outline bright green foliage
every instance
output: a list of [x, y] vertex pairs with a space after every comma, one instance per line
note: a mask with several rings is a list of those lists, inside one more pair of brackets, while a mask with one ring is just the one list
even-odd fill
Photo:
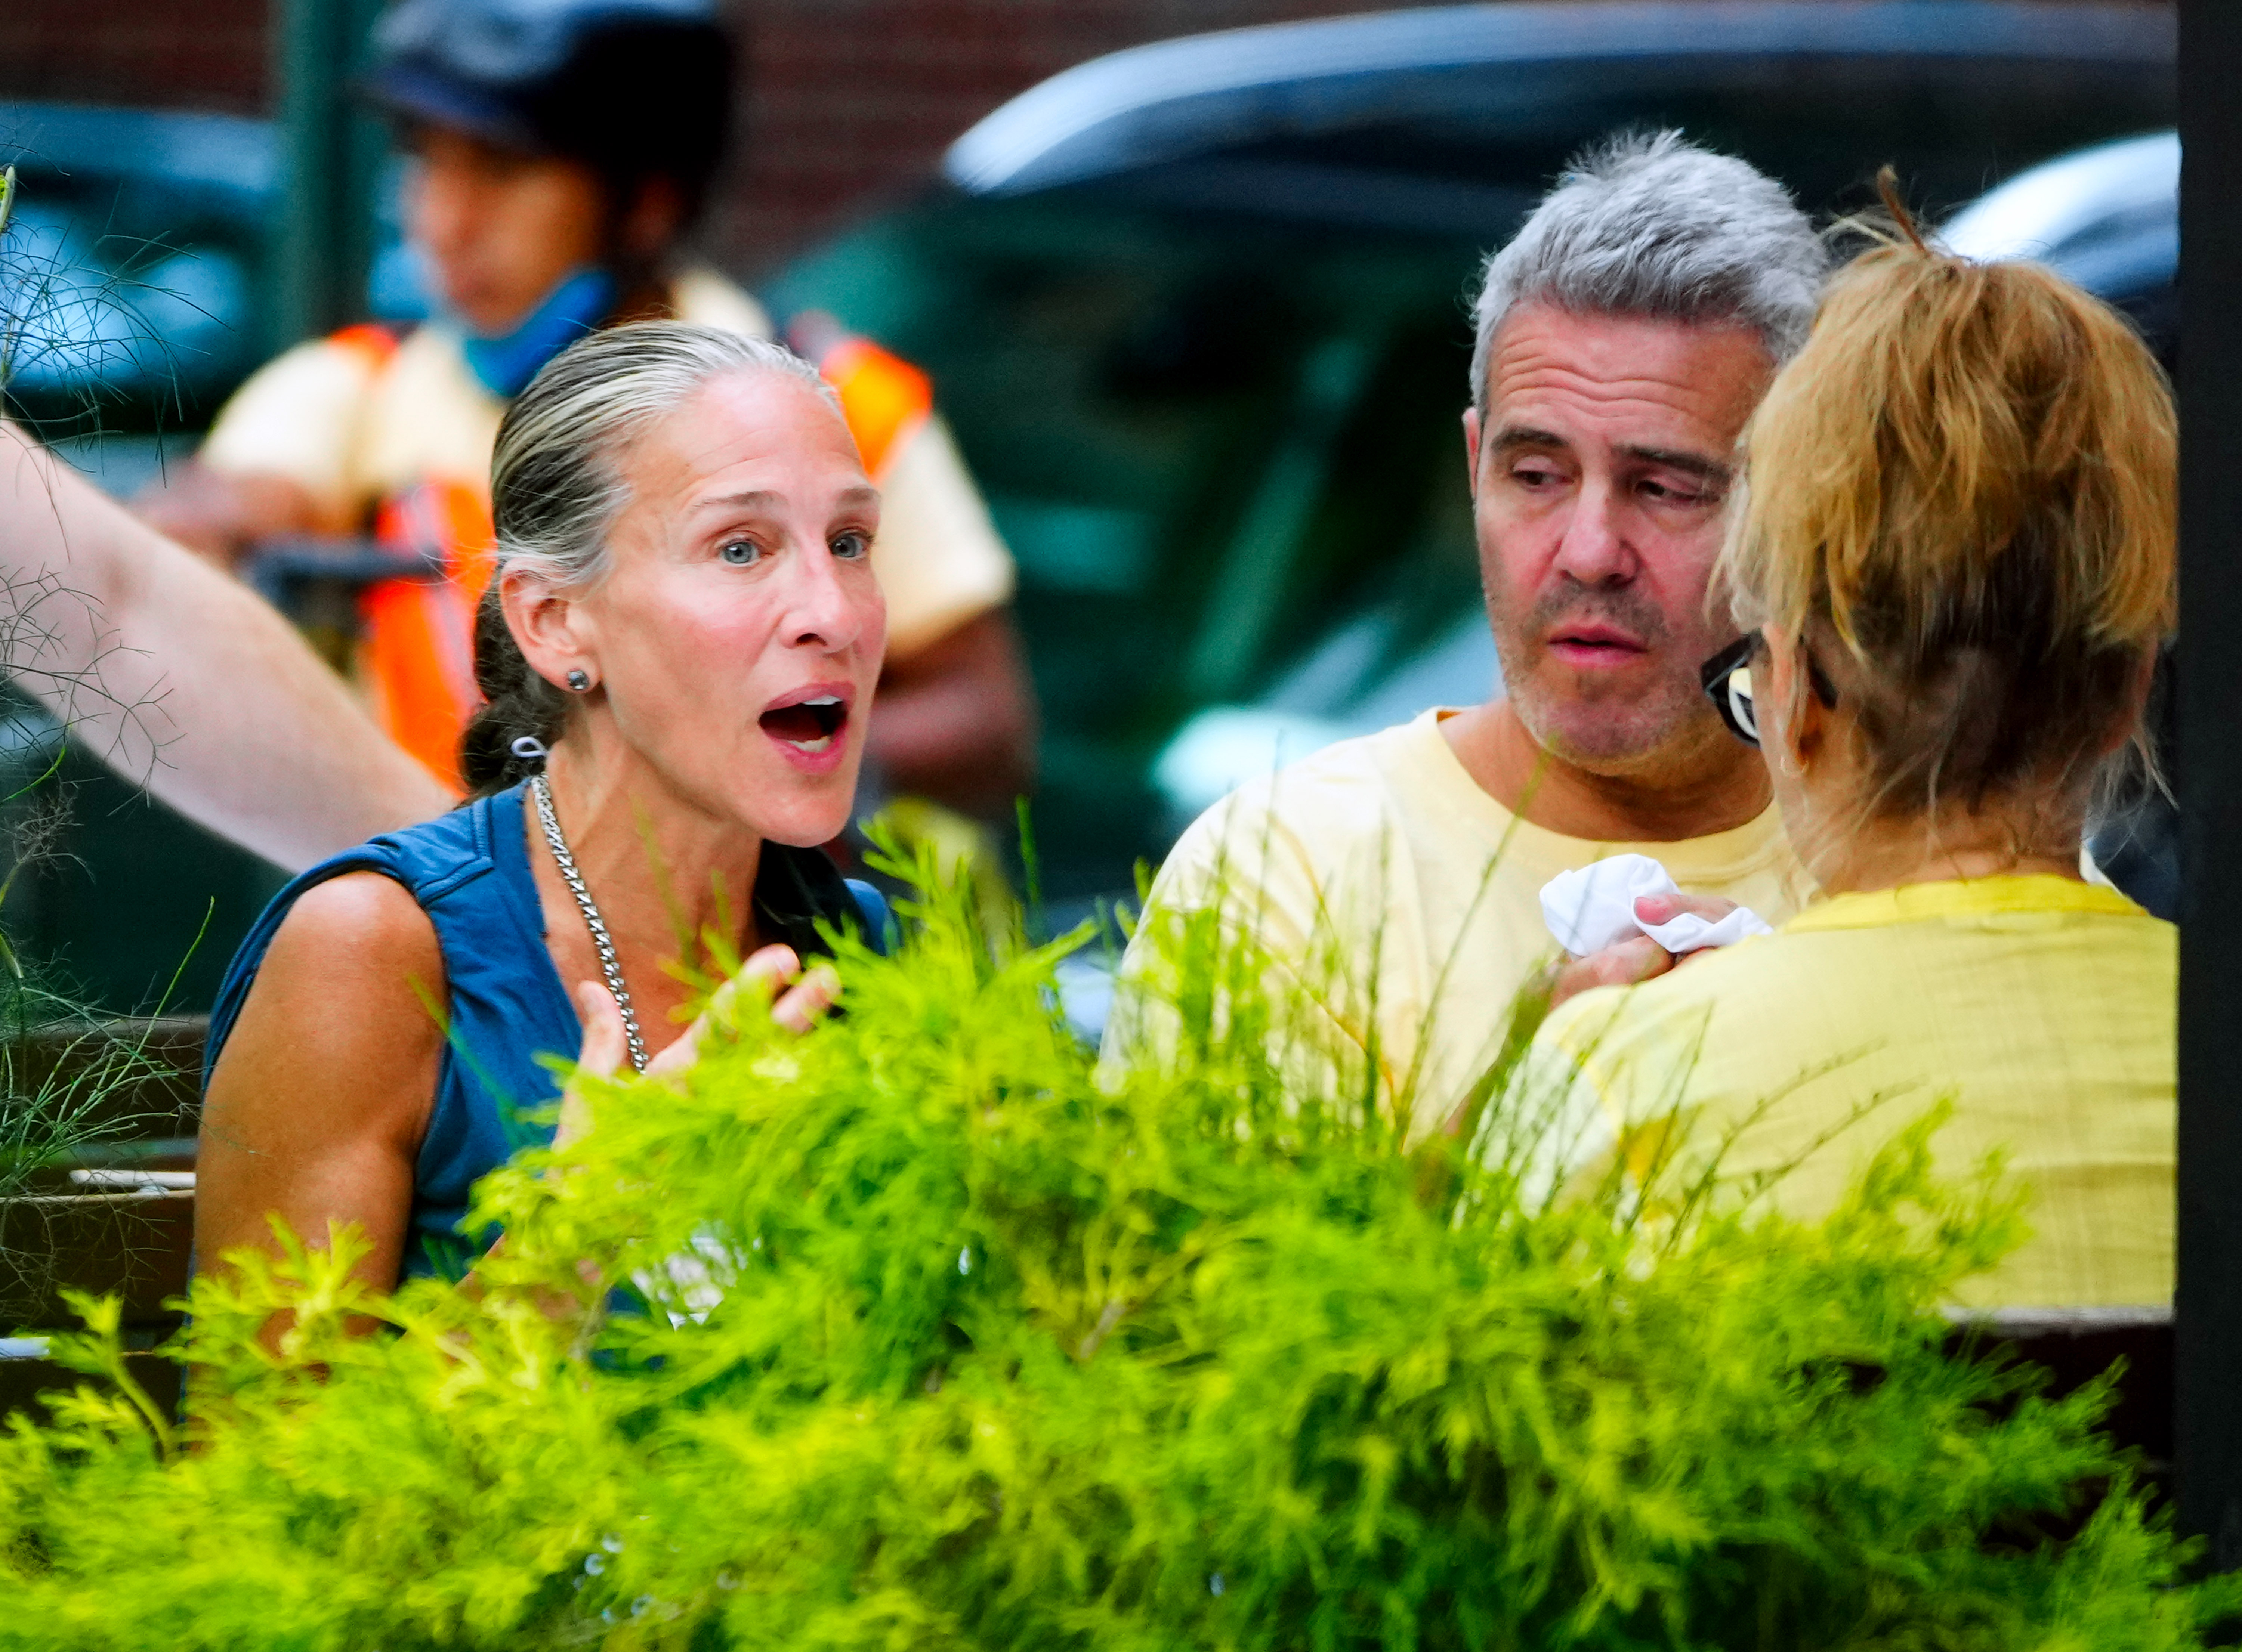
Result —
[[[1810, 1227], [1698, 1202], [1652, 1238], [1618, 1193], [1551, 1206], [1504, 1172], [1408, 1156], [1355, 1104], [1282, 1093], [1259, 1056], [1255, 1013], [1234, 1002], [1218, 1036], [1205, 1014], [1162, 1070], [1102, 1083], [1051, 1007], [1051, 953], [990, 957], [955, 897], [939, 896], [898, 960], [844, 954], [848, 1017], [799, 1040], [755, 1030], [711, 1052], [681, 1089], [641, 1080], [599, 1088], [589, 1139], [493, 1177], [482, 1201], [509, 1232], [480, 1302], [433, 1282], [373, 1300], [346, 1282], [343, 1255], [301, 1248], [196, 1298], [207, 1421], [200, 1450], [168, 1455], [128, 1404], [82, 1396], [45, 1432], [19, 1423], [0, 1449], [0, 1648], [638, 1648], [1904, 1649], [1908, 1652], [2104, 1652], [2198, 1646], [2198, 1623], [2233, 1597], [2174, 1584], [2182, 1555], [2092, 1429], [2098, 1395], [2046, 1403], [2019, 1376], [1947, 1359], [1941, 1294], [2015, 1235], [2015, 1209], [1992, 1182], [1934, 1187], [1920, 1133], [1892, 1144], [1846, 1208]], [[587, 1275], [639, 1281], [646, 1310], [604, 1312]], [[278, 1306], [298, 1316], [274, 1354], [254, 1334]], [[352, 1314], [385, 1318], [393, 1334], [347, 1336]]]

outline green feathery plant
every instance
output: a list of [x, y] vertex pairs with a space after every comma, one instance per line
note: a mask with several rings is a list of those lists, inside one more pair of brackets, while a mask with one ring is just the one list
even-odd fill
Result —
[[1535, 1192], [1534, 1124], [1507, 1147], [1499, 1093], [1476, 1149], [1407, 1157], [1378, 1107], [1286, 1082], [1269, 1061], [1260, 970], [1205, 923], [1163, 935], [1178, 979], [1228, 987], [1219, 1016], [1182, 1007], [1173, 1047], [1134, 1070], [1099, 1072], [1055, 1006], [1056, 947], [987, 945], [968, 893], [934, 887], [906, 908], [911, 938], [889, 960], [841, 944], [847, 1015], [795, 1040], [746, 1014], [687, 1077], [590, 1085], [596, 1128], [567, 1149], [527, 1154], [481, 1184], [477, 1213], [508, 1235], [468, 1290], [420, 1281], [387, 1297], [353, 1282], [349, 1230], [251, 1254], [192, 1296], [198, 1421], [181, 1431], [137, 1401], [103, 1308], [57, 1353], [117, 1385], [61, 1398], [51, 1427], [17, 1420], [0, 1448], [0, 1649], [1890, 1649], [1894, 1652], [2144, 1652], [2197, 1647], [2236, 1590], [2182, 1581], [2190, 1555], [2148, 1511], [2131, 1463], [2096, 1433], [2106, 1387], [2051, 1401], [2026, 1371], [1949, 1357], [1944, 1296], [2017, 1237], [2017, 1204], [1990, 1170], [1960, 1187], [1932, 1180], [1925, 1124], [1887, 1145], [1840, 1210], [1810, 1225], [1708, 1197], [1646, 1245], [1621, 1188], [1560, 1200]]

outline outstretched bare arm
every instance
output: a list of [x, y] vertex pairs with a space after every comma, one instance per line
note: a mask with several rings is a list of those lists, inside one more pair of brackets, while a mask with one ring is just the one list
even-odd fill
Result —
[[293, 870], [375, 834], [432, 817], [453, 801], [447, 792], [383, 734], [282, 617], [238, 582], [152, 531], [10, 425], [0, 425], [0, 668], [70, 725], [73, 740], [193, 819]]

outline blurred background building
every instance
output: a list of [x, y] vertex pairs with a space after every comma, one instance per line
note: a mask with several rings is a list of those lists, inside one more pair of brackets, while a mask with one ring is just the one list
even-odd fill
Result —
[[[1171, 37], [1245, 25], [1392, 9], [1391, 0], [747, 0], [728, 9], [750, 31], [749, 139], [726, 189], [712, 238], [724, 261], [752, 275], [780, 266], [790, 254], [872, 205], [900, 197], [927, 181], [957, 135], [1012, 96], [1067, 67], [1111, 50]], [[254, 117], [277, 112], [275, 26], [285, 0], [17, 0], [0, 11], [0, 97], [168, 108]]]

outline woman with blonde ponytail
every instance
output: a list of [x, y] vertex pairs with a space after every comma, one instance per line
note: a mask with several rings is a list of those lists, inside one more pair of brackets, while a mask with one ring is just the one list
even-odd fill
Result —
[[1590, 991], [1553, 1011], [1535, 1042], [1529, 1082], [1563, 1089], [1581, 1140], [1608, 1141], [1678, 1106], [1684, 1156], [1742, 1178], [1775, 1173], [1777, 1206], [1803, 1215], [1828, 1210], [1876, 1145], [1938, 1103], [1954, 1110], [1935, 1140], [1943, 1167], [1958, 1174], [1997, 1148], [2033, 1192], [2032, 1238], [1972, 1288], [1990, 1306], [2146, 1306], [2169, 1301], [2173, 1267], [2176, 930], [2080, 873], [2081, 832], [2098, 784], [2148, 758], [2141, 722], [2155, 652], [2174, 624], [2176, 423], [2169, 389], [2149, 351], [2118, 314], [2038, 265], [1962, 260], [1925, 242], [1886, 186], [1896, 224], [1829, 284], [1806, 349], [1779, 374], [1746, 432], [1746, 484], [1722, 568], [1744, 637], [1706, 667], [1707, 687], [1734, 732], [1762, 747], [1789, 835], [1826, 897], [1768, 936], [1694, 959], [1638, 987]]

